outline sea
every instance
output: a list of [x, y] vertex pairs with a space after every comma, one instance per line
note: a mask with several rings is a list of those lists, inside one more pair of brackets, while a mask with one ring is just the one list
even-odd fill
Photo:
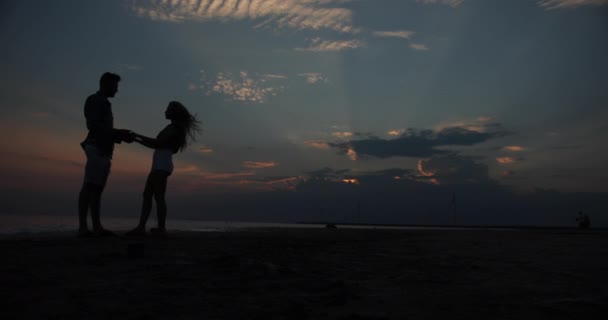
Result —
[[[34, 215], [0, 214], [0, 235], [4, 236], [52, 233], [76, 232], [78, 225], [78, 216]], [[257, 228], [326, 228], [326, 223], [294, 223], [270, 222], [224, 221], [211, 221], [176, 219], [167, 219], [167, 229], [177, 231], [214, 232], [229, 232]], [[451, 226], [419, 226], [385, 225], [353, 224], [335, 224], [341, 229], [345, 228], [352, 229], [388, 229], [411, 230], [462, 230], [479, 229], [479, 227]], [[135, 218], [102, 217], [102, 222], [105, 228], [119, 233], [128, 231], [135, 227], [139, 220]], [[152, 214], [148, 223], [148, 227], [154, 227], [157, 223]], [[490, 227], [482, 229], [505, 230], [514, 230], [511, 228]]]

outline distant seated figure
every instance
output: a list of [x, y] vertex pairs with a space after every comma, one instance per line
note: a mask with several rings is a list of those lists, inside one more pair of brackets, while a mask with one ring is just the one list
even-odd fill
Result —
[[576, 219], [577, 225], [579, 229], [588, 229], [590, 226], [590, 220], [588, 216], [581, 211], [579, 211]]

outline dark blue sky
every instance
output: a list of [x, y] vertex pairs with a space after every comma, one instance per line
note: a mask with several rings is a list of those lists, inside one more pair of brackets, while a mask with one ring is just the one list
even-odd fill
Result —
[[[86, 135], [82, 110], [84, 99], [96, 90], [98, 77], [107, 70], [122, 75], [119, 94], [112, 100], [116, 126], [153, 136], [167, 123], [162, 114], [170, 100], [179, 100], [200, 116], [205, 132], [191, 149], [175, 157], [177, 167], [168, 192], [195, 198], [211, 193], [229, 195], [269, 192], [301, 192], [304, 185], [316, 180], [311, 173], [327, 167], [342, 173], [322, 178], [342, 185], [353, 179], [362, 188], [366, 175], [386, 173], [389, 168], [408, 173], [392, 180], [407, 180], [419, 186], [441, 188], [491, 184], [514, 194], [525, 194], [541, 188], [566, 193], [608, 192], [608, 153], [603, 143], [608, 137], [608, 89], [608, 0], [318, 0], [62, 1], [3, 1], [0, 5], [0, 38], [5, 45], [0, 53], [0, 117], [3, 149], [2, 172], [7, 178], [0, 186], [21, 200], [45, 192], [58, 192], [67, 199], [80, 183], [84, 156], [77, 143]], [[138, 194], [150, 164], [151, 152], [138, 145], [119, 145], [115, 156], [108, 198], [115, 192]], [[18, 211], [20, 206], [13, 203], [9, 210]]]

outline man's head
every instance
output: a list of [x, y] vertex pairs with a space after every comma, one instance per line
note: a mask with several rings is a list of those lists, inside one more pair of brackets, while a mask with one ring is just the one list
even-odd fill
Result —
[[114, 97], [118, 90], [118, 84], [122, 78], [118, 75], [110, 72], [105, 72], [101, 77], [99, 81], [99, 89], [102, 94], [107, 97]]

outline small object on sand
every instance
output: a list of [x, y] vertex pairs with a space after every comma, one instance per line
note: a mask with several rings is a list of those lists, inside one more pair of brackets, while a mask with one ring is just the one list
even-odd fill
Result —
[[337, 226], [336, 225], [332, 223], [327, 223], [329, 224], [326, 224], [325, 228], [328, 229], [337, 229]]
[[136, 243], [132, 243], [128, 244], [127, 249], [127, 255], [129, 259], [142, 258], [144, 255], [144, 243], [138, 242]]

